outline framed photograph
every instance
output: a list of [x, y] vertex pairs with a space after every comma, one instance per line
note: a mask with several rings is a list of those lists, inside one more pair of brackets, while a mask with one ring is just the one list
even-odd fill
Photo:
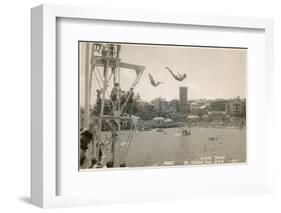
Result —
[[270, 153], [270, 110], [274, 105], [271, 97], [273, 72], [273, 22], [269, 19], [205, 16], [128, 11], [64, 6], [42, 5], [31, 10], [32, 72], [32, 132], [31, 193], [32, 203], [41, 207], [88, 205], [104, 203], [133, 202], [174, 199], [203, 196], [219, 196], [249, 194], [270, 192], [271, 176]]
[[[127, 168], [169, 166], [197, 165], [237, 163], [246, 163], [246, 64], [247, 48], [240, 47], [208, 47], [198, 46], [114, 43], [79, 41], [79, 57], [80, 97], [79, 101], [80, 131], [80, 147], [79, 166], [81, 171], [91, 171], [97, 169]], [[128, 61], [138, 62], [136, 64], [128, 63]], [[89, 63], [91, 67], [88, 71]]]

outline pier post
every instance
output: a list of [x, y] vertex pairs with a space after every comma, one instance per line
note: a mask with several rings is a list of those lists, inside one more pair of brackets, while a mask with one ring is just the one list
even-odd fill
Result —
[[90, 68], [89, 57], [89, 48], [90, 50], [89, 42], [86, 42], [85, 55], [85, 62], [84, 66], [85, 70], [85, 91], [84, 114], [84, 128], [88, 129], [89, 125], [89, 72]]

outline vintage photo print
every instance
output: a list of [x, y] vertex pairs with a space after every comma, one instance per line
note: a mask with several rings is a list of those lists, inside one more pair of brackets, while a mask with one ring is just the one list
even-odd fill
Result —
[[246, 90], [247, 48], [212, 47], [146, 44], [116, 43], [88, 41], [78, 41], [79, 59], [79, 118], [80, 122], [79, 135], [79, 157], [78, 162], [80, 170], [110, 169], [123, 167], [128, 168], [172, 166], [209, 165], [246, 163]]

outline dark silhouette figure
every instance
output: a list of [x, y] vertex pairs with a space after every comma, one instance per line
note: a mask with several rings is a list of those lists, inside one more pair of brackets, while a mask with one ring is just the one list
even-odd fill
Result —
[[179, 75], [174, 74], [172, 70], [168, 67], [166, 67], [166, 68], [175, 79], [175, 80], [182, 81], [187, 77], [185, 73], [183, 75], [179, 73], [177, 74]]
[[86, 152], [88, 148], [88, 146], [91, 141], [93, 137], [93, 134], [88, 130], [85, 131], [80, 134], [80, 165], [81, 167], [84, 162], [85, 162], [86, 158]]
[[150, 81], [153, 86], [156, 87], [160, 84], [164, 83], [162, 82], [158, 82], [160, 81], [156, 82], [155, 81], [150, 73], [147, 75], [149, 75]]
[[130, 96], [128, 97], [127, 108], [127, 113], [132, 114], [133, 112], [133, 108], [134, 96], [134, 92], [132, 88], [129, 89], [131, 90], [127, 92], [127, 96]]

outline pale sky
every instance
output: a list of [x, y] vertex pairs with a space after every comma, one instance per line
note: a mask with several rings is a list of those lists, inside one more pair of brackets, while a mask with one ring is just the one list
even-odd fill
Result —
[[[149, 45], [122, 44], [120, 57], [122, 62], [131, 63], [146, 66], [144, 73], [135, 89], [135, 94], [140, 93], [141, 99], [145, 101], [150, 101], [160, 96], [166, 100], [179, 99], [179, 87], [184, 86], [188, 87], [188, 99], [196, 99], [205, 98], [210, 99], [223, 98], [227, 99], [239, 96], [244, 99], [246, 95], [246, 63], [247, 49], [217, 48], [193, 47], [164, 46]], [[85, 42], [80, 42], [80, 95], [81, 105], [84, 105], [84, 88], [85, 72], [84, 68], [85, 58]], [[128, 90], [136, 76], [135, 72], [127, 69], [121, 69], [121, 90]], [[181, 82], [175, 80], [165, 68], [166, 66], [173, 70], [175, 74], [178, 72], [182, 74], [186, 72], [187, 78]], [[152, 75], [156, 81], [165, 82], [157, 87], [152, 86], [148, 76], [148, 72]], [[92, 105], [95, 101], [95, 92], [98, 87], [95, 77], [92, 82]]]

